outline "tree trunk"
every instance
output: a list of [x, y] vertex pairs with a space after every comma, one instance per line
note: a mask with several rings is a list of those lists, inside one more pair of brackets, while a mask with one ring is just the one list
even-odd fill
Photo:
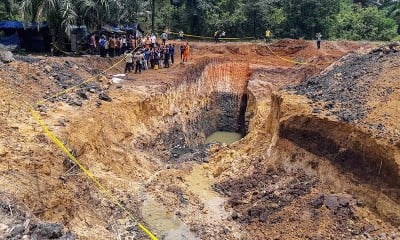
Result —
[[254, 10], [253, 19], [253, 30], [254, 38], [257, 38], [256, 28], [257, 20], [257, 12], [258, 11]]
[[155, 31], [155, 27], [154, 23], [155, 19], [155, 0], [152, 0], [151, 6], [152, 10], [151, 23], [151, 27], [153, 34]]

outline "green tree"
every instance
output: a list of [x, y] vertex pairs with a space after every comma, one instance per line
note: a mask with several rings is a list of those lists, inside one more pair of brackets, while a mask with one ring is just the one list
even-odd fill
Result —
[[382, 40], [387, 41], [392, 39], [397, 36], [397, 30], [398, 26], [394, 20], [386, 17], [386, 12], [380, 10], [376, 7], [368, 7], [364, 8], [354, 4], [349, 1], [343, 1], [341, 4], [341, 11], [336, 17], [336, 24], [332, 26], [331, 31], [334, 38], [356, 40]]
[[[121, 11], [120, 1], [114, 0], [80, 0], [76, 1], [70, 0], [23, 0], [21, 4], [21, 18], [27, 23], [39, 23], [43, 21], [48, 21], [49, 26], [52, 37], [57, 46], [63, 47], [65, 40], [69, 37], [72, 26], [76, 24], [85, 24], [90, 27], [97, 28], [101, 26], [102, 24], [112, 22], [119, 22], [121, 15]], [[112, 12], [117, 14], [109, 14]]]
[[39, 23], [43, 21], [47, 21], [49, 25], [53, 40], [59, 44], [63, 44], [65, 37], [70, 34], [71, 27], [75, 22], [77, 15], [74, 8], [73, 2], [70, 0], [23, 0], [21, 6], [21, 11], [22, 19], [27, 23]]
[[286, 15], [283, 8], [273, 8], [269, 17], [269, 24], [271, 27], [272, 31], [275, 36], [285, 36], [285, 27], [287, 19]]
[[340, 1], [322, 0], [282, 0], [282, 8], [286, 15], [285, 27], [283, 35], [285, 37], [297, 38], [302, 37], [309, 39], [314, 38], [317, 32], [321, 32], [326, 38], [330, 38], [330, 32], [328, 31], [330, 27], [334, 22], [335, 16], [339, 13], [340, 7]]
[[5, 20], [17, 20], [21, 17], [19, 15], [19, 11], [18, 7], [20, 3], [20, 1], [12, 0], [0, 0], [0, 19]]
[[90, 28], [96, 29], [101, 27], [104, 22], [109, 20], [110, 16], [110, 1], [106, 0], [79, 0], [74, 2], [77, 19], [76, 20], [79, 25], [86, 24]]
[[380, 9], [386, 10], [387, 12], [387, 16], [395, 20], [398, 26], [398, 32], [400, 35], [400, 1], [395, 1], [391, 0], [393, 1], [388, 1], [381, 6]]
[[218, 30], [222, 30], [226, 31], [229, 36], [237, 37], [242, 36], [247, 32], [242, 28], [247, 20], [246, 16], [243, 14], [243, 10], [244, 4], [242, 1], [232, 0], [221, 0], [216, 3], [213, 7], [212, 11], [208, 11], [206, 15], [207, 23], [207, 30], [208, 28], [207, 34], [211, 35]]
[[266, 21], [265, 15], [266, 9], [268, 9], [269, 2], [267, 1], [253, 0], [248, 0], [250, 1], [245, 1], [245, 3], [243, 7], [243, 12], [247, 20], [245, 22], [245, 27], [250, 30], [251, 28], [251, 35], [255, 37], [262, 36], [267, 26]]

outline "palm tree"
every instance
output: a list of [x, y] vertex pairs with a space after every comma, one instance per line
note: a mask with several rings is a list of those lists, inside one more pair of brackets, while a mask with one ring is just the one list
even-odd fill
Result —
[[[113, 0], [79, 0], [75, 2], [75, 7], [78, 14], [78, 18], [77, 20], [79, 24], [86, 24], [90, 28], [98, 28], [106, 21], [110, 18], [110, 5], [117, 1]], [[114, 14], [117, 15], [119, 14]]]
[[39, 23], [43, 21], [47, 21], [49, 25], [51, 33], [53, 37], [53, 41], [57, 42], [58, 44], [62, 45], [66, 36], [69, 36], [72, 25], [75, 23], [76, 17], [75, 8], [72, 0], [23, 0], [21, 6], [21, 15], [24, 22], [29, 23]]
[[384, 6], [388, 11], [388, 16], [391, 17], [397, 17], [395, 16], [399, 17], [400, 15], [400, 1], [391, 1], [384, 5]]
[[84, 24], [93, 29], [97, 29], [104, 24], [109, 23], [116, 24], [129, 22], [137, 19], [141, 7], [145, 1], [141, 0], [21, 0], [21, 15], [23, 20], [28, 23], [34, 22], [38, 23], [42, 21], [47, 21], [49, 25], [54, 41], [58, 42], [58, 46], [62, 46], [62, 43], [65, 37], [69, 36], [72, 24]]
[[387, 14], [388, 17], [394, 19], [397, 23], [399, 25], [398, 30], [399, 35], [400, 33], [400, 1], [390, 0], [386, 0], [388, 1], [383, 1], [383, 3], [378, 7], [381, 9], [386, 10]]
[[73, 25], [77, 23], [82, 24], [86, 24], [89, 26], [96, 26], [102, 23], [103, 17], [107, 18], [110, 14], [109, 7], [109, 2], [116, 2], [116, 0], [80, 0], [76, 1], [70, 0], [23, 0], [21, 6], [21, 15], [23, 20], [27, 23], [32, 23], [30, 22], [38, 23], [46, 20], [49, 25], [53, 40], [59, 47], [63, 47], [64, 39], [70, 35], [70, 31]]

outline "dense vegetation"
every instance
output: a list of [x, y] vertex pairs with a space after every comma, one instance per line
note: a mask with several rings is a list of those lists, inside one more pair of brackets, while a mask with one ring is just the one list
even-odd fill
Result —
[[0, 19], [15, 20], [22, 20], [26, 22], [37, 22], [45, 20], [50, 24], [54, 36], [62, 36], [68, 34], [70, 25], [86, 24], [90, 29], [97, 29], [106, 24], [114, 25], [138, 22], [149, 32], [153, 25], [156, 31], [167, 27], [175, 31], [182, 30], [187, 33], [210, 36], [217, 30], [225, 30], [228, 36], [236, 37], [251, 36], [262, 38], [266, 29], [271, 29], [274, 37], [279, 38], [283, 37], [312, 39], [317, 32], [321, 32], [324, 38], [335, 39], [364, 40], [392, 40], [399, 37], [400, 11], [400, 0], [249, 0], [127, 0], [0, 0]]

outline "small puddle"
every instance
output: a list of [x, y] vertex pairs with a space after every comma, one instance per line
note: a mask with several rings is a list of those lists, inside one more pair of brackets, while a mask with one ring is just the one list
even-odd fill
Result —
[[242, 137], [242, 135], [240, 133], [234, 132], [218, 131], [211, 134], [211, 135], [207, 137], [206, 142], [206, 143], [219, 142], [229, 144], [231, 144], [241, 139]]
[[183, 223], [172, 214], [168, 213], [166, 208], [159, 204], [151, 197], [147, 196], [142, 208], [142, 212], [144, 220], [151, 227], [154, 232], [159, 233], [157, 237], [164, 240], [197, 240], [196, 236], [189, 230], [188, 226]]
[[224, 207], [225, 199], [217, 193], [211, 188], [213, 181], [206, 176], [208, 170], [204, 169], [202, 165], [197, 165], [193, 167], [193, 168], [190, 174], [184, 178], [186, 183], [187, 183], [190, 190], [193, 193], [204, 203], [205, 208], [209, 214], [205, 215], [209, 220], [211, 222], [217, 223], [222, 221], [231, 215], [225, 211]]

